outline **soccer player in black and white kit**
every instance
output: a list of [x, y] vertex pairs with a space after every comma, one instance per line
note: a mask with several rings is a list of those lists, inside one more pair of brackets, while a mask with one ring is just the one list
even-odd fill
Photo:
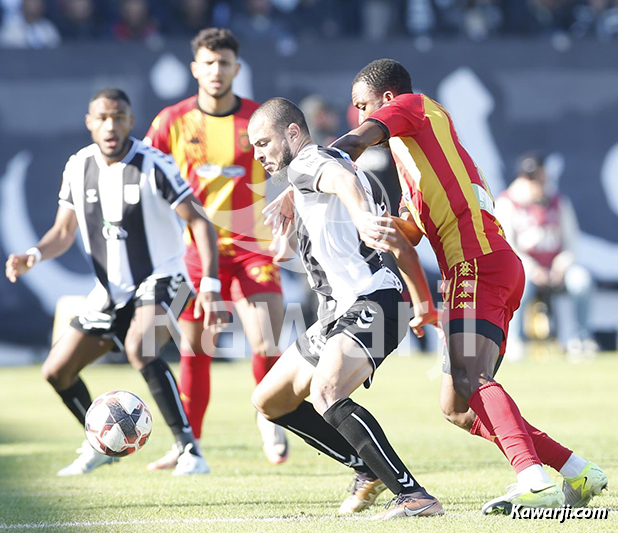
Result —
[[[199, 204], [172, 159], [129, 135], [134, 123], [129, 98], [121, 89], [107, 88], [97, 92], [90, 100], [86, 123], [94, 142], [73, 155], [66, 164], [55, 223], [35, 247], [22, 254], [12, 254], [6, 262], [6, 276], [13, 282], [40, 261], [60, 256], [72, 246], [78, 226], [96, 277], [96, 286], [87, 298], [86, 311], [72, 321], [71, 326], [53, 346], [41, 371], [82, 426], [91, 400], [89, 390], [78, 375], [83, 368], [116, 346], [123, 347], [132, 366], [141, 372], [164, 418], [184, 452], [173, 474], [178, 475], [207, 473], [209, 468], [194, 440], [192, 430], [185, 416], [175, 380], [167, 363], [157, 356], [170, 337], [169, 328], [155, 328], [156, 315], [166, 315], [168, 320], [174, 322], [176, 318], [170, 307], [180, 285], [188, 278], [183, 261], [182, 218], [189, 224], [201, 255], [204, 274], [202, 289], [196, 297], [196, 313], [204, 313], [205, 324], [216, 328], [228, 319], [220, 305], [216, 235], [210, 222], [194, 208]], [[116, 460], [94, 450], [86, 441], [78, 451], [80, 455], [73, 463], [58, 472], [60, 476], [79, 475]]]
[[298, 435], [314, 448], [356, 471], [354, 487], [370, 485], [361, 498], [355, 493], [339, 508], [342, 513], [356, 512], [369, 506], [386, 485], [395, 495], [396, 506], [374, 517], [382, 519], [410, 516], [427, 516], [444, 513], [440, 502], [419, 485], [392, 447], [376, 419], [364, 408], [349, 397], [362, 384], [370, 386], [375, 370], [404, 337], [407, 323], [401, 329], [398, 325], [398, 310], [402, 287], [396, 275], [382, 264], [380, 253], [367, 247], [360, 239], [359, 231], [370, 217], [384, 211], [366, 177], [342, 151], [317, 146], [311, 139], [304, 116], [295, 104], [283, 98], [274, 98], [260, 105], [249, 121], [248, 135], [255, 152], [254, 156], [275, 179], [284, 172], [293, 188], [296, 208], [295, 221], [299, 252], [312, 288], [319, 297], [318, 321], [288, 349], [256, 388], [252, 398], [255, 406], [266, 418]]

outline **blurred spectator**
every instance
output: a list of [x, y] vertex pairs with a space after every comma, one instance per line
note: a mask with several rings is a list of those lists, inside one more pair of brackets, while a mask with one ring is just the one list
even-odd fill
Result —
[[570, 201], [560, 193], [548, 191], [544, 160], [540, 154], [530, 153], [521, 157], [515, 180], [498, 199], [496, 205], [496, 215], [503, 227], [508, 240], [522, 260], [526, 275], [526, 284], [520, 307], [511, 321], [510, 349], [514, 358], [523, 355], [522, 342], [525, 338], [523, 318], [527, 308], [540, 293], [549, 298], [556, 292], [566, 292], [574, 303], [574, 315], [573, 320], [577, 327], [570, 334], [566, 348], [571, 356], [596, 352], [598, 347], [592, 338], [588, 323], [590, 304], [593, 288], [593, 283], [590, 273], [576, 262], [576, 249], [579, 239], [579, 230], [576, 216]]
[[161, 40], [158, 22], [152, 14], [147, 0], [121, 0], [119, 4], [119, 17], [116, 21], [112, 23], [111, 32], [112, 37], [120, 41], [141, 40], [153, 43]]
[[246, 39], [252, 41], [273, 42], [279, 54], [285, 56], [293, 55], [297, 48], [297, 43], [285, 19], [276, 12], [271, 0], [244, 0], [244, 12], [240, 12], [232, 17], [231, 29], [241, 40]]
[[503, 24], [503, 14], [501, 2], [497, 0], [470, 0], [469, 5], [465, 12], [463, 22], [466, 35], [472, 40], [478, 42], [483, 41], [493, 34], [497, 33]]
[[22, 0], [21, 11], [7, 12], [0, 28], [0, 46], [10, 48], [30, 48], [34, 49], [49, 48], [54, 48], [60, 45], [61, 39], [59, 31], [51, 21], [45, 17], [45, 0]]
[[316, 94], [308, 96], [301, 101], [299, 105], [305, 116], [312, 137], [315, 142], [320, 145], [327, 146], [338, 138], [339, 130], [339, 116], [336, 110], [327, 104], [322, 96]]
[[99, 36], [101, 17], [97, 12], [94, 0], [61, 0], [59, 3], [60, 18], [58, 20], [58, 25], [61, 33], [64, 40], [85, 40], [95, 38]]
[[209, 27], [228, 27], [231, 19], [231, 8], [228, 2], [224, 1], [210, 0], [178, 0], [172, 2], [173, 7], [171, 11], [171, 20], [166, 24], [168, 33], [179, 35], [193, 36], [203, 29]]

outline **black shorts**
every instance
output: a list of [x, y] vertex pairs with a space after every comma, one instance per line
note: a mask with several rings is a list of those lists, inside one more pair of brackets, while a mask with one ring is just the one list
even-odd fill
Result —
[[[113, 341], [119, 351], [124, 351], [124, 341], [134, 315], [136, 308], [147, 305], [161, 305], [167, 310], [171, 309], [171, 305], [182, 283], [186, 283], [185, 275], [179, 273], [173, 276], [158, 278], [147, 279], [140, 284], [131, 300], [123, 307], [104, 311], [97, 311], [87, 310], [82, 315], [74, 317], [71, 322], [72, 327], [85, 334], [96, 336]], [[184, 302], [179, 312], [174, 314], [175, 320], [188, 302]]]
[[364, 383], [365, 388], [369, 388], [372, 382], [374, 372], [391, 352], [395, 350], [406, 334], [407, 328], [407, 322], [400, 328], [398, 322], [399, 303], [404, 302], [401, 295], [397, 289], [385, 289], [359, 297], [343, 315], [325, 326], [320, 326], [319, 322], [314, 323], [295, 343], [302, 357], [314, 366], [317, 365], [328, 339], [338, 334], [344, 334], [355, 340], [363, 350], [373, 367], [373, 371], [370, 377]]
[[[503, 345], [504, 339], [504, 331], [494, 324], [486, 320], [480, 319], [464, 319], [458, 318], [448, 322], [443, 325], [443, 329], [445, 336], [448, 341], [450, 335], [458, 333], [468, 333], [479, 334], [493, 341], [499, 348]], [[448, 342], [445, 341], [443, 356], [442, 372], [447, 374], [452, 375], [450, 358], [448, 352]], [[500, 354], [497, 360], [492, 377], [494, 378], [503, 360], [503, 354]]]

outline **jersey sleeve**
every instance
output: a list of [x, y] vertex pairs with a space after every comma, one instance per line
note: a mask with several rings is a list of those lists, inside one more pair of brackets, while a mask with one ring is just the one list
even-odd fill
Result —
[[70, 180], [71, 176], [74, 171], [74, 167], [76, 163], [76, 159], [73, 155], [67, 163], [64, 170], [62, 183], [59, 194], [58, 204], [69, 209], [75, 210]]
[[415, 94], [405, 94], [397, 97], [384, 105], [369, 116], [366, 120], [376, 122], [386, 129], [389, 137], [407, 137], [416, 135], [419, 131], [426, 118], [424, 109], [423, 96]]
[[164, 110], [156, 116], [152, 122], [150, 127], [144, 139], [144, 142], [158, 149], [167, 154], [171, 153], [169, 142], [170, 129], [168, 113]]
[[321, 192], [318, 188], [317, 184], [325, 168], [332, 164], [337, 164], [354, 173], [352, 160], [346, 161], [344, 155], [349, 158], [345, 153], [332, 148], [319, 147], [317, 150], [311, 150], [303, 154], [301, 153], [290, 165], [288, 172], [288, 180], [301, 192], [311, 192], [316, 193]]
[[173, 210], [188, 196], [193, 192], [188, 182], [182, 178], [179, 168], [171, 158], [162, 156], [154, 165], [154, 174], [156, 187], [161, 192], [162, 196], [170, 205]]

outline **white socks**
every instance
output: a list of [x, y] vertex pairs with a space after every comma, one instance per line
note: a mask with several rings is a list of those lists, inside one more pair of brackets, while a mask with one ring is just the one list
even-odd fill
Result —
[[571, 455], [564, 465], [560, 470], [561, 475], [566, 478], [571, 478], [575, 477], [580, 474], [588, 462], [573, 453]]
[[517, 474], [517, 483], [527, 487], [532, 487], [540, 484], [547, 483], [553, 483], [545, 471], [542, 466], [537, 464], [538, 465], [533, 465], [523, 470]]

